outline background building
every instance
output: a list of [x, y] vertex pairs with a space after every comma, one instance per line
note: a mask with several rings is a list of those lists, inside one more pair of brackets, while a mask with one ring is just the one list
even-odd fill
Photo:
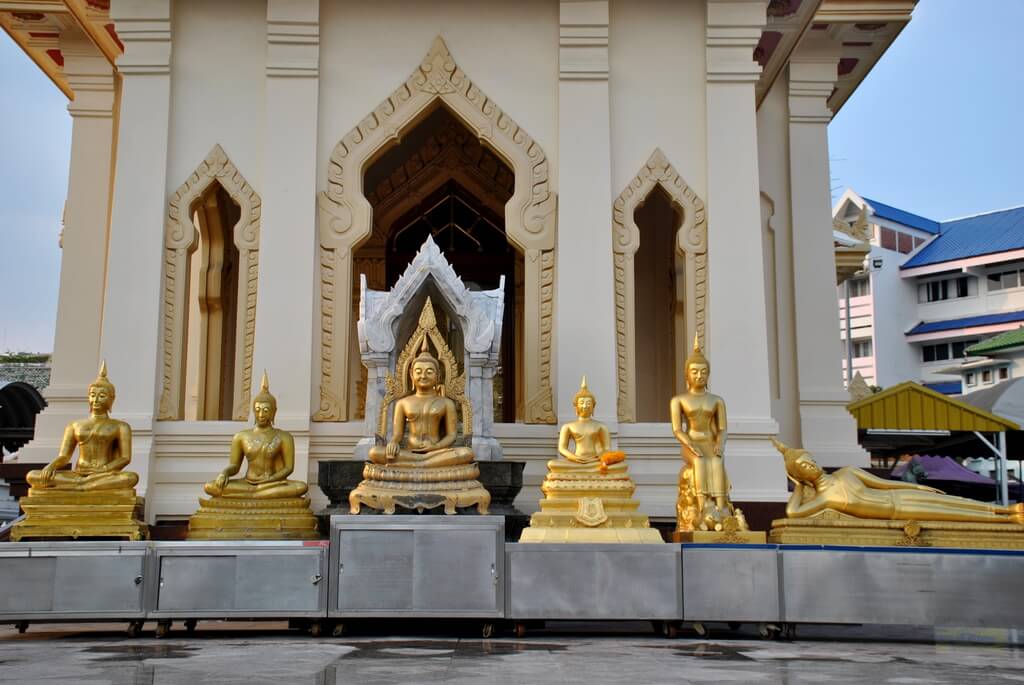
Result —
[[[886, 387], [911, 379], [948, 394], [958, 394], [1014, 377], [1016, 338], [1010, 335], [1024, 323], [1024, 206], [938, 222], [856, 194], [847, 189], [833, 209], [837, 249], [857, 241], [854, 234], [869, 248], [862, 270], [838, 286], [841, 337], [853, 366], [847, 372], [847, 360], [843, 361], [844, 373], [861, 373], [869, 384]], [[1008, 335], [991, 342], [982, 342], [998, 334]]]

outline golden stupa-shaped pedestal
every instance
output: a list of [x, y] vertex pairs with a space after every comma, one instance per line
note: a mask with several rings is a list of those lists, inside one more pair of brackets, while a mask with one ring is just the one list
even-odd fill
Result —
[[80, 492], [32, 488], [27, 496], [20, 499], [20, 505], [25, 513], [25, 518], [14, 525], [11, 531], [11, 540], [15, 542], [32, 539], [124, 538], [130, 540], [144, 540], [148, 538], [148, 528], [142, 521], [145, 500], [136, 496], [135, 488], [127, 488], [94, 492]]
[[293, 540], [316, 539], [318, 535], [317, 519], [310, 509], [310, 499], [302, 497], [263, 500], [222, 497], [212, 497], [199, 499], [200, 509], [189, 519], [188, 540]]

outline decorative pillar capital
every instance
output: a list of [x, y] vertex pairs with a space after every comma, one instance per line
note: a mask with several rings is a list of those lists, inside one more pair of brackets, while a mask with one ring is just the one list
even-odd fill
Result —
[[561, 81], [582, 80], [607, 80], [609, 72], [608, 43], [609, 31], [609, 9], [607, 0], [560, 0], [559, 33], [559, 75]]
[[112, 117], [114, 102], [114, 70], [107, 58], [84, 33], [73, 28], [61, 32], [59, 43], [64, 62], [63, 73], [76, 97], [68, 103], [68, 110], [72, 117], [93, 117], [108, 118]]
[[840, 46], [828, 34], [820, 32], [810, 32], [822, 35], [807, 35], [790, 58], [789, 69], [789, 107], [791, 123], [811, 123], [828, 124], [833, 114], [828, 105], [828, 100], [834, 91], [838, 75], [838, 65], [840, 57]]
[[767, 20], [767, 0], [708, 0], [706, 23], [706, 73], [708, 82], [757, 82], [762, 68], [753, 58], [753, 52], [759, 42], [762, 30]]
[[266, 73], [267, 77], [319, 78], [319, 5], [317, 0], [268, 0], [267, 9], [267, 44]]
[[120, 0], [113, 4], [110, 11], [118, 37], [124, 45], [124, 51], [117, 61], [118, 70], [123, 75], [169, 75], [172, 45], [171, 38], [171, 11], [170, 0]]

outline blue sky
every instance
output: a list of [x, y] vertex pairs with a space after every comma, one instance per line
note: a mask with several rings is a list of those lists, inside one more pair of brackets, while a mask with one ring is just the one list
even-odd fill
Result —
[[[1024, 78], [1020, 62], [1019, 30], [1024, 23], [1024, 1], [1018, 0], [921, 0], [911, 22], [830, 125], [831, 184], [837, 197], [847, 185], [864, 195], [937, 220], [1024, 204]], [[64, 97], [6, 35], [0, 34], [0, 130], [5, 132], [0, 148], [0, 252], [3, 256], [0, 295], [0, 350], [52, 350], [61, 253], [57, 245], [66, 190], [71, 127]]]

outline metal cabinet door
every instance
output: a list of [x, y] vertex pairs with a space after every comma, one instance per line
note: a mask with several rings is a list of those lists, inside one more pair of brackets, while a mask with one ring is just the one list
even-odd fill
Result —
[[52, 610], [54, 597], [53, 590], [56, 573], [57, 561], [54, 557], [34, 557], [1, 555], [0, 560], [0, 616], [7, 614], [21, 614], [33, 612], [44, 612]]
[[414, 556], [416, 572], [413, 581], [413, 606], [416, 611], [475, 613], [492, 613], [500, 610], [499, 601], [503, 596], [503, 588], [499, 586], [495, 530], [479, 527], [463, 529], [416, 530]]
[[165, 555], [159, 557], [159, 583], [156, 607], [157, 611], [216, 611], [233, 609], [235, 602], [236, 567], [237, 557], [229, 554], [221, 556], [205, 555], [201, 556]]
[[112, 553], [91, 555], [63, 554], [56, 557], [56, 572], [53, 590], [53, 612], [121, 613], [134, 613], [143, 611], [143, 582], [145, 555]]
[[240, 554], [237, 558], [235, 569], [234, 610], [238, 612], [315, 612], [320, 608], [321, 556], [319, 548], [305, 553], [278, 554], [268, 551], [255, 554]]
[[338, 559], [336, 571], [338, 575], [336, 607], [339, 611], [384, 612], [411, 610], [413, 606], [413, 587], [415, 536], [414, 530], [346, 529], [337, 537]]

